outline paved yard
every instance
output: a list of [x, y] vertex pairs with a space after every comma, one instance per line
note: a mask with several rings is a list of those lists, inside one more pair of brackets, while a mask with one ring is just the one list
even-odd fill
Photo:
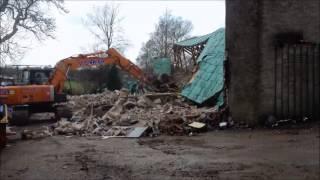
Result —
[[147, 138], [134, 139], [114, 138], [102, 140], [98, 137], [74, 137], [56, 136], [38, 140], [18, 141], [11, 142], [9, 146], [1, 152], [0, 171], [0, 180], [16, 180], [58, 180], [69, 179], [73, 180], [125, 179], [156, 179], [160, 180], [171, 179], [274, 179], [315, 179], [319, 179], [319, 124], [315, 124], [312, 128], [277, 130], [231, 130], [210, 132], [191, 137], [182, 136], [178, 137], [161, 136], [156, 138]]

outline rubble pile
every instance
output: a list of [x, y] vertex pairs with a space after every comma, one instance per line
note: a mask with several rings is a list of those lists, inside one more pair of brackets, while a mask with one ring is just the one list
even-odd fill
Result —
[[183, 101], [182, 97], [175, 93], [149, 93], [141, 95], [130, 95], [127, 90], [122, 90], [113, 92], [107, 91], [100, 94], [73, 96], [68, 97], [69, 100], [66, 105], [72, 110], [73, 114], [69, 120], [63, 118], [51, 127], [53, 134], [76, 135], [86, 136], [97, 135], [106, 137], [113, 136], [128, 136], [135, 128], [144, 127], [148, 127], [143, 129], [150, 135], [155, 136], [160, 134], [177, 135], [182, 135], [187, 134], [193, 131], [194, 127], [189, 126], [190, 123], [195, 122], [203, 123], [210, 128], [219, 123], [220, 119], [217, 119], [219, 113], [217, 108], [198, 108]]
[[41, 129], [32, 131], [30, 130], [23, 130], [21, 133], [21, 137], [23, 140], [32, 139], [38, 139], [50, 136], [54, 135], [53, 134], [49, 129], [48, 127], [44, 127]]

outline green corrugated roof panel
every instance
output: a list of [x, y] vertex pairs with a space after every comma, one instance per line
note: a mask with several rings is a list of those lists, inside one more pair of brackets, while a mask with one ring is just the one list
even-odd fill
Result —
[[153, 71], [155, 74], [160, 76], [160, 75], [164, 74], [171, 75], [171, 62], [169, 58], [155, 58], [157, 59], [153, 59], [152, 62]]
[[138, 83], [138, 81], [136, 80], [125, 79], [127, 80], [123, 81], [123, 88], [125, 88], [131, 91], [135, 91], [137, 87]]
[[224, 84], [223, 64], [224, 60], [225, 38], [225, 32], [224, 28], [221, 28], [216, 31], [212, 33], [207, 42], [205, 47], [198, 58], [197, 61], [199, 65], [199, 68], [195, 75], [195, 78], [188, 84], [184, 88], [181, 93], [183, 96], [199, 104], [200, 104], [212, 97], [216, 96], [217, 105], [221, 106], [223, 103], [223, 95], [222, 91]]
[[195, 37], [188, 39], [175, 43], [175, 45], [188, 47], [189, 46], [194, 46], [198, 44], [206, 42], [212, 35], [214, 33], [212, 33], [198, 37]]
[[[198, 62], [202, 61], [205, 57], [206, 56], [215, 56], [212, 58], [219, 58], [219, 59], [223, 57], [224, 59], [225, 39], [225, 29], [223, 28], [221, 28], [215, 31], [216, 32], [211, 33], [211, 36], [205, 46], [205, 47], [198, 58], [197, 61]], [[209, 62], [210, 64], [213, 62]]]

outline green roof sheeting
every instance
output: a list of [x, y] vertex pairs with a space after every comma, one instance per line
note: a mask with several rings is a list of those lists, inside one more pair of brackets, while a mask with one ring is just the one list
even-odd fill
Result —
[[130, 90], [134, 88], [136, 85], [137, 87], [138, 82], [135, 80], [131, 80], [127, 79], [124, 83], [123, 81], [123, 87]]
[[197, 60], [198, 64], [199, 64], [199, 68], [195, 75], [193, 80], [187, 84], [181, 93], [183, 96], [199, 104], [201, 104], [210, 98], [214, 96], [216, 97], [216, 104], [220, 107], [223, 103], [223, 95], [222, 91], [224, 86], [224, 73], [223, 68], [225, 45], [225, 32], [224, 28], [221, 28], [210, 34], [211, 35], [208, 40], [203, 50]]
[[157, 59], [153, 59], [152, 62], [153, 72], [157, 75], [159, 76], [163, 74], [171, 75], [171, 60], [168, 58], [155, 58]]
[[212, 33], [198, 37], [195, 37], [188, 39], [175, 43], [175, 45], [187, 47], [190, 46], [194, 46], [201, 43], [204, 43], [211, 37]]

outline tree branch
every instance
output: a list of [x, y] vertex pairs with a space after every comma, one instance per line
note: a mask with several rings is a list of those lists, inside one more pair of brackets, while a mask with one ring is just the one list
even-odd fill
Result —
[[30, 0], [30, 2], [26, 8], [24, 9], [24, 13], [22, 13], [22, 10], [20, 10], [14, 20], [13, 26], [12, 27], [12, 31], [4, 36], [3, 38], [0, 38], [0, 44], [3, 43], [11, 38], [16, 34], [18, 30], [18, 26], [21, 25], [21, 21], [23, 21], [27, 19], [28, 15], [28, 11], [36, 1], [32, 0]]
[[0, 13], [5, 11], [5, 10], [7, 7], [9, 0], [2, 0], [1, 4], [0, 5]]
[[[0, 53], [6, 54], [6, 57], [12, 58], [19, 47], [23, 48], [20, 42], [19, 43], [15, 41], [16, 34], [20, 32], [20, 29], [23, 29], [35, 36], [38, 40], [42, 40], [43, 37], [49, 37], [54, 38], [52, 34], [55, 29], [55, 23], [53, 18], [46, 16], [46, 12], [43, 13], [42, 4], [48, 4], [55, 6], [58, 10], [61, 9], [65, 12], [67, 11], [62, 7], [63, 0], [1, 0], [0, 7], [0, 21], [5, 23], [1, 23], [0, 30], [1, 34], [0, 35]], [[13, 52], [11, 48], [15, 48]]]

